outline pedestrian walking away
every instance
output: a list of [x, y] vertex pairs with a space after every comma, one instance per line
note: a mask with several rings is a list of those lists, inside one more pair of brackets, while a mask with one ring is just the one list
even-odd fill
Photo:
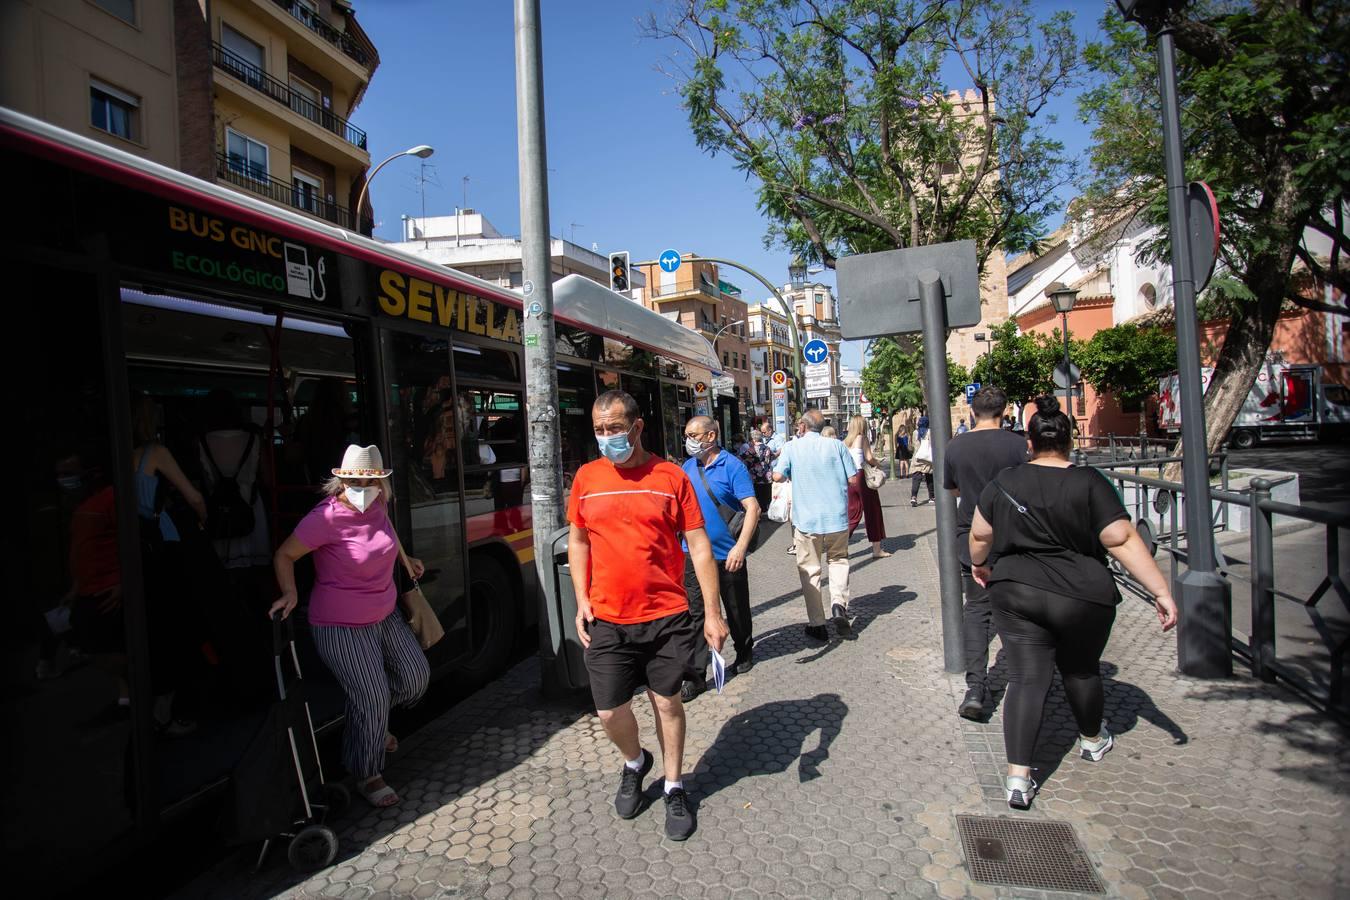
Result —
[[[683, 681], [690, 676], [699, 641], [721, 651], [728, 633], [721, 611], [718, 570], [694, 487], [681, 468], [648, 452], [641, 443], [645, 424], [634, 398], [618, 390], [603, 393], [592, 406], [592, 426], [602, 458], [583, 465], [575, 476], [568, 504], [569, 535], [568, 556], [577, 603], [576, 629], [583, 647], [593, 697], [603, 728], [625, 758], [614, 803], [618, 815], [627, 820], [642, 812], [643, 780], [655, 764], [653, 754], [642, 746], [631, 702], [637, 687], [646, 684], [662, 754], [667, 837], [686, 840], [695, 829], [694, 813], [681, 779], [686, 720], [680, 694]], [[684, 586], [684, 558], [678, 534], [683, 533], [705, 603], [702, 634], [695, 628]]]
[[909, 468], [911, 475], [911, 507], [918, 506], [918, 495], [921, 482], [927, 486], [927, 501], [934, 501], [934, 473], [931, 440], [929, 435], [925, 435], [919, 442], [912, 455]]
[[848, 499], [849, 484], [861, 477], [847, 448], [839, 441], [823, 437], [824, 415], [818, 410], [808, 410], [801, 419], [806, 434], [787, 445], [775, 466], [774, 481], [792, 481], [791, 519], [794, 531], [794, 548], [808, 616], [806, 635], [816, 641], [828, 641], [821, 587], [822, 566], [828, 566], [831, 601], [830, 613], [840, 637], [851, 637], [853, 633], [849, 616]]
[[[683, 466], [697, 497], [718, 571], [719, 591], [736, 654], [735, 662], [729, 668], [730, 674], [745, 674], [753, 667], [753, 635], [746, 559], [761, 513], [752, 479], [744, 463], [719, 444], [720, 433], [716, 421], [706, 416], [695, 416], [685, 426], [685, 448], [690, 457]], [[693, 675], [685, 681], [681, 691], [681, 699], [687, 703], [706, 689], [710, 654], [706, 643], [698, 642], [693, 663]], [[684, 584], [696, 633], [701, 632], [703, 623], [703, 596], [691, 555], [685, 555]]]
[[976, 421], [975, 429], [954, 438], [948, 447], [944, 462], [943, 487], [957, 495], [957, 546], [962, 572], [964, 649], [967, 691], [958, 709], [960, 716], [979, 721], [989, 712], [991, 701], [988, 685], [988, 647], [993, 635], [992, 613], [987, 590], [971, 576], [968, 535], [981, 492], [993, 477], [1004, 469], [1027, 461], [1027, 445], [1025, 439], [1002, 429], [1001, 422], [1007, 403], [1006, 392], [990, 384], [973, 394], [971, 405]]
[[1040, 397], [1028, 428], [1030, 463], [1001, 471], [982, 491], [969, 535], [969, 552], [975, 581], [989, 588], [995, 625], [1006, 652], [1009, 683], [1002, 716], [1008, 767], [1004, 790], [1010, 808], [1028, 809], [1038, 789], [1030, 767], [1054, 670], [1058, 668], [1080, 735], [1078, 745], [1081, 758], [1098, 763], [1115, 744], [1103, 718], [1104, 696], [1099, 667], [1121, 597], [1105, 558], [1109, 552], [1151, 595], [1163, 631], [1177, 624], [1178, 614], [1170, 589], [1110, 482], [1097, 470], [1070, 465], [1071, 425], [1054, 397]]
[[[890, 553], [882, 549], [882, 542], [886, 537], [881, 504], [878, 491], [867, 483], [866, 477], [860, 477], [849, 482], [848, 493], [848, 530], [850, 537], [860, 522], [865, 519], [867, 536], [872, 546], [872, 555], [874, 559], [889, 557]], [[880, 461], [873, 455], [871, 442], [867, 434], [866, 420], [859, 414], [850, 418], [844, 443], [849, 450], [857, 471], [864, 476], [864, 465], [880, 469]]]
[[307, 613], [316, 650], [346, 692], [346, 722], [342, 750], [343, 763], [357, 780], [358, 790], [374, 807], [388, 807], [400, 802], [398, 796], [382, 777], [386, 754], [397, 751], [397, 740], [387, 731], [391, 706], [414, 704], [427, 689], [430, 672], [425, 652], [398, 607], [393, 568], [400, 560], [411, 579], [420, 579], [426, 569], [421, 561], [405, 554], [388, 514], [391, 469], [386, 469], [377, 446], [348, 445], [341, 464], [324, 484], [325, 499], [303, 519], [274, 555], [274, 570], [282, 594], [268, 612], [289, 616], [298, 603], [294, 566], [299, 558], [314, 553], [315, 584], [309, 598]]

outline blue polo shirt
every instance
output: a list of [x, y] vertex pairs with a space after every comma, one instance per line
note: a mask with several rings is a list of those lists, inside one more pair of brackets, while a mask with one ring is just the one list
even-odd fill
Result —
[[[720, 447], [711, 463], [703, 467], [703, 475], [722, 503], [734, 511], [743, 509], [742, 500], [755, 497], [754, 484], [747, 468], [741, 460], [724, 448]], [[732, 535], [723, 521], [717, 502], [709, 495], [699, 474], [699, 461], [691, 456], [683, 463], [683, 468], [693, 486], [704, 517], [704, 526], [711, 543], [714, 557], [719, 560], [725, 560], [735, 545], [737, 536]], [[682, 541], [682, 546], [687, 554], [689, 546]]]
[[788, 443], [774, 466], [774, 471], [788, 478], [792, 485], [791, 517], [794, 527], [805, 534], [821, 535], [846, 531], [848, 527], [847, 505], [848, 481], [857, 471], [851, 454], [841, 441], [808, 431], [804, 436]]

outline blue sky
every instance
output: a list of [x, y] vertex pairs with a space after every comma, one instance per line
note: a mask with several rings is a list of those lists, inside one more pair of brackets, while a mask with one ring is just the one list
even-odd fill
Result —
[[[785, 282], [789, 253], [764, 246], [765, 221], [756, 208], [756, 190], [725, 156], [710, 157], [695, 146], [672, 81], [656, 69], [671, 47], [640, 36], [638, 17], [665, 4], [635, 0], [542, 0], [551, 233], [606, 252], [627, 248], [635, 259], [654, 258], [666, 247], [739, 260], [774, 281]], [[504, 234], [519, 234], [519, 214], [512, 3], [507, 0], [474, 3], [439, 0], [359, 0], [356, 14], [380, 52], [381, 64], [352, 121], [368, 132], [373, 161], [422, 142], [437, 148], [427, 165], [426, 208], [428, 215], [449, 214], [460, 204], [466, 175], [468, 205], [486, 215]], [[406, 157], [388, 165], [370, 186], [379, 237], [398, 239], [400, 215], [421, 215], [422, 203], [418, 160]], [[1080, 38], [1092, 39], [1106, 0], [1058, 0], [1036, 4], [1043, 10], [1072, 9]], [[1086, 152], [1088, 129], [1076, 121], [1072, 100], [1064, 100], [1056, 111], [1070, 151]], [[761, 298], [748, 277], [730, 276], [751, 303]], [[861, 343], [844, 349], [845, 364], [860, 366]]]

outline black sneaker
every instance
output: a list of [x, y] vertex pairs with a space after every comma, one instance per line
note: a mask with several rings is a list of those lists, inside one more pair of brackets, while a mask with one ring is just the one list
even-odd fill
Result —
[[642, 780], [652, 769], [654, 762], [653, 754], [643, 748], [643, 762], [640, 769], [634, 770], [624, 764], [619, 787], [615, 799], [615, 809], [622, 819], [631, 819], [639, 813], [642, 794]]
[[829, 638], [828, 630], [825, 625], [813, 626], [807, 625], [804, 630], [807, 637], [820, 642], [828, 642]]
[[852, 637], [853, 631], [845, 608], [842, 604], [836, 603], [832, 605], [831, 614], [838, 634], [842, 637]]
[[958, 714], [962, 717], [974, 721], [982, 721], [984, 714], [984, 705], [986, 693], [981, 687], [972, 687], [966, 692], [965, 696], [958, 709]]
[[666, 810], [665, 830], [668, 837], [675, 841], [684, 841], [692, 834], [695, 828], [695, 821], [693, 811], [690, 805], [688, 796], [683, 788], [676, 788], [664, 794]]
[[706, 678], [699, 681], [689, 680], [683, 681], [680, 694], [682, 702], [689, 703], [699, 695], [707, 690]]
[[743, 675], [749, 673], [754, 665], [754, 660], [753, 649], [748, 649], [742, 652], [738, 652], [736, 660], [732, 665], [728, 667], [729, 674], [736, 675]]

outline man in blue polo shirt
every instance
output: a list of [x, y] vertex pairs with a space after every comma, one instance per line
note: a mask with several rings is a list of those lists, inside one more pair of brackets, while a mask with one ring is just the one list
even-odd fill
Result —
[[831, 615], [840, 637], [852, 637], [852, 630], [848, 615], [849, 591], [848, 585], [849, 569], [847, 500], [849, 485], [860, 477], [851, 454], [841, 441], [820, 435], [825, 422], [822, 411], [811, 409], [801, 417], [806, 433], [787, 444], [775, 465], [773, 479], [777, 482], [788, 480], [792, 483], [791, 517], [794, 529], [794, 546], [808, 615], [807, 636], [818, 641], [828, 641], [821, 589], [822, 566], [828, 566], [832, 598]]
[[[760, 508], [749, 471], [740, 459], [720, 446], [718, 425], [711, 417], [695, 416], [685, 425], [686, 450], [690, 457], [682, 466], [692, 485], [704, 516], [705, 526], [718, 565], [720, 593], [737, 658], [729, 668], [732, 674], [745, 674], [753, 665], [753, 643], [747, 572], [745, 558], [760, 515]], [[687, 703], [705, 690], [710, 656], [707, 644], [699, 641], [691, 667], [692, 678], [684, 682], [680, 694]], [[696, 634], [701, 631], [704, 613], [702, 592], [686, 547], [685, 586]], [[731, 534], [725, 521], [733, 513], [744, 510], [744, 522], [738, 535]]]

